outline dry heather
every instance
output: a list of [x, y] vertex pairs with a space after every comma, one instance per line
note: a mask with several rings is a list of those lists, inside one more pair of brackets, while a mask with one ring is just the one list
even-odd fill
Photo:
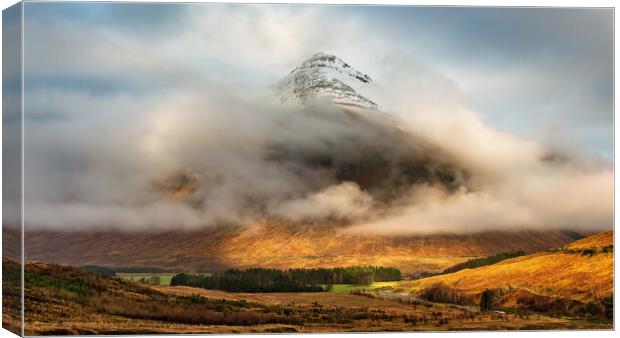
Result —
[[[26, 321], [25, 334], [30, 335], [191, 333], [286, 332], [349, 332], [440, 330], [602, 328], [609, 327], [603, 324], [539, 315], [524, 316], [515, 314], [479, 313], [466, 308], [456, 308], [447, 305], [400, 301], [342, 293], [236, 294], [185, 287], [163, 287], [151, 288], [69, 267], [49, 264], [27, 264], [26, 269], [25, 315]], [[20, 267], [15, 263], [5, 261], [5, 282], [14, 283], [18, 280], [10, 278]], [[4, 319], [4, 326], [16, 322], [9, 312]]]
[[225, 267], [260, 267], [284, 269], [291, 268], [309, 268], [366, 265], [389, 266], [399, 268], [404, 274], [422, 271], [437, 272], [473, 257], [485, 256], [501, 252], [523, 250], [528, 253], [564, 245], [576, 239], [574, 233], [557, 231], [541, 232], [491, 232], [461, 235], [439, 235], [392, 237], [345, 233], [339, 224], [301, 225], [283, 221], [263, 220], [250, 227], [236, 227], [214, 228], [191, 232], [117, 233], [111, 232], [93, 233], [33, 232], [26, 235], [26, 259], [32, 261], [55, 262], [79, 266], [89, 264], [108, 266], [148, 266], [168, 268], [181, 268], [186, 271], [208, 271]]
[[568, 249], [577, 250], [584, 249], [588, 249], [603, 248], [613, 244], [613, 231], [607, 231], [596, 234], [587, 237], [568, 244], [563, 248]]
[[584, 311], [602, 314], [609, 305], [613, 292], [613, 237], [611, 232], [604, 232], [575, 242], [562, 248], [515, 258], [491, 265], [473, 269], [466, 269], [454, 273], [401, 283], [398, 287], [406, 291], [422, 295], [432, 294], [434, 289], [449, 290], [471, 300], [471, 304], [479, 303], [481, 293], [488, 289], [495, 292], [495, 302], [502, 306], [540, 310], [559, 310], [554, 312], [565, 312]]

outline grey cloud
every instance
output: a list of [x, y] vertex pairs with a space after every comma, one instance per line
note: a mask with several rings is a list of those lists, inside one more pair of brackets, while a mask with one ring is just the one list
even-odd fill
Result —
[[[547, 107], [551, 117], [573, 101], [565, 93], [580, 91], [579, 83], [568, 89], [553, 89], [533, 98], [525, 88], [537, 69], [550, 62], [548, 58], [537, 59], [533, 68], [520, 68], [507, 59], [506, 73], [471, 79], [472, 92], [464, 91], [457, 75], [471, 76], [467, 59], [445, 72], [446, 59], [425, 59], [424, 53], [414, 58], [403, 37], [385, 39], [383, 33], [366, 27], [360, 10], [341, 18], [337, 11], [318, 7], [200, 6], [170, 16], [182, 21], [172, 34], [140, 35], [125, 34], [129, 26], [112, 26], [109, 19], [76, 19], [74, 14], [67, 14], [48, 27], [43, 14], [34, 15], [27, 28], [27, 74], [26, 174], [27, 226], [32, 228], [77, 229], [119, 228], [126, 230], [195, 228], [230, 223], [241, 224], [254, 217], [286, 217], [303, 222], [324, 217], [338, 217], [354, 231], [375, 231], [382, 234], [537, 227], [552, 228], [567, 227], [608, 228], [612, 220], [610, 163], [587, 152], [566, 151], [565, 141], [531, 140], [490, 127], [480, 115], [467, 106], [467, 101], [483, 99], [485, 81], [496, 80], [501, 86], [497, 101], [484, 100], [489, 107], [518, 118], [508, 124], [531, 126], [535, 118], [522, 109]], [[380, 85], [371, 94], [388, 109], [389, 117], [370, 114], [358, 119], [336, 107], [318, 101], [311, 109], [278, 105], [269, 87], [307, 56], [321, 50], [336, 54], [370, 74]], [[397, 185], [399, 179], [409, 177], [398, 170], [404, 162], [425, 162], [423, 173], [445, 170], [452, 175], [453, 185], [434, 178]], [[361, 166], [371, 178], [383, 173], [389, 178], [383, 186], [356, 175], [340, 176], [337, 169], [348, 163]], [[545, 74], [539, 88], [569, 80], [555, 72]], [[567, 113], [576, 118], [558, 126], [562, 132], [582, 119], [590, 120], [580, 109]], [[605, 102], [589, 95], [582, 105], [606, 112]], [[592, 76], [585, 88], [599, 75], [581, 67], [578, 74]], [[606, 113], [602, 113], [592, 130], [605, 126]], [[136, 12], [128, 11], [113, 20], [128, 21]], [[549, 93], [558, 104], [541, 105]], [[151, 16], [166, 21], [166, 10]], [[363, 165], [379, 162], [378, 171]], [[487, 47], [495, 42], [488, 36]], [[521, 104], [533, 99], [532, 106]]]

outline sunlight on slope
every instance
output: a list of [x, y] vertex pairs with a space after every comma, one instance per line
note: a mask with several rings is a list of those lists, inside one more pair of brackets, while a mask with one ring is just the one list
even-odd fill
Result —
[[[544, 295], [558, 297], [565, 297], [583, 301], [602, 298], [611, 295], [613, 291], [613, 252], [602, 252], [591, 255], [558, 251], [549, 251], [536, 254], [514, 258], [493, 265], [472, 269], [466, 269], [450, 274], [437, 276], [410, 282], [403, 282], [400, 287], [407, 291], [417, 293], [438, 282], [442, 282], [459, 289], [468, 294], [478, 294], [486, 289], [501, 288], [522, 288]], [[579, 249], [595, 248], [611, 244], [612, 236], [611, 232], [607, 232], [588, 237], [570, 244], [566, 248]]]

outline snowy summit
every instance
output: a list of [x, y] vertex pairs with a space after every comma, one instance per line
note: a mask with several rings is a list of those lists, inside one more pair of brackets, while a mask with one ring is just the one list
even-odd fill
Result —
[[369, 76], [356, 70], [341, 59], [333, 55], [318, 52], [306, 60], [278, 83], [276, 89], [281, 102], [293, 102], [297, 101], [303, 104], [306, 100], [319, 98], [343, 106], [350, 106], [376, 110], [380, 110], [380, 106], [371, 100], [359, 94], [356, 90], [370, 85], [372, 80]]

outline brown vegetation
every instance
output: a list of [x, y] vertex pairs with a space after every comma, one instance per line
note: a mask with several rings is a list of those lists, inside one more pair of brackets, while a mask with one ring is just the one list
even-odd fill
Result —
[[563, 248], [576, 250], [580, 249], [584, 249], [601, 248], [606, 247], [613, 244], [613, 231], [606, 231], [578, 240], [568, 244]]
[[416, 293], [429, 300], [468, 305], [479, 305], [482, 293], [486, 290], [491, 290], [493, 297], [493, 306], [521, 310], [528, 310], [546, 313], [578, 316], [584, 318], [610, 318], [613, 307], [613, 250], [600, 248], [613, 248], [611, 243], [613, 238], [611, 232], [605, 232], [578, 241], [558, 250], [554, 250], [511, 259], [487, 266], [463, 270], [453, 273], [403, 283], [398, 287], [411, 292]]
[[[540, 316], [525, 319], [512, 315], [474, 313], [467, 310], [440, 305], [412, 303], [385, 299], [375, 294], [371, 296], [340, 293], [281, 293], [259, 294], [228, 293], [220, 291], [185, 287], [157, 286], [149, 287], [118, 279], [64, 266], [49, 264], [29, 264], [25, 267], [26, 291], [26, 321], [25, 334], [30, 335], [51, 334], [55, 335], [78, 334], [219, 333], [246, 332], [316, 332], [442, 330], [463, 330], [493, 328], [514, 329], [533, 328], [602, 327], [597, 324]], [[8, 268], [5, 273], [20, 268], [16, 263], [6, 261]]]
[[52, 262], [78, 266], [92, 264], [107, 266], [147, 266], [169, 268], [179, 268], [185, 271], [210, 271], [214, 269], [259, 267], [283, 269], [294, 268], [310, 268], [367, 265], [390, 266], [398, 268], [405, 274], [420, 271], [437, 272], [471, 258], [491, 255], [499, 252], [523, 250], [528, 253], [559, 247], [573, 241], [575, 234], [569, 232], [551, 231], [490, 232], [464, 235], [448, 234], [391, 237], [346, 233], [339, 223], [302, 225], [283, 221], [262, 220], [249, 227], [232, 227], [212, 228], [194, 231], [122, 233], [118, 232], [81, 233], [49, 232], [28, 232], [25, 237], [26, 260]]
[[427, 288], [423, 290], [421, 296], [425, 299], [432, 302], [447, 303], [462, 305], [474, 305], [474, 295], [468, 294], [457, 288], [449, 286], [443, 283], [439, 282], [434, 284]]

